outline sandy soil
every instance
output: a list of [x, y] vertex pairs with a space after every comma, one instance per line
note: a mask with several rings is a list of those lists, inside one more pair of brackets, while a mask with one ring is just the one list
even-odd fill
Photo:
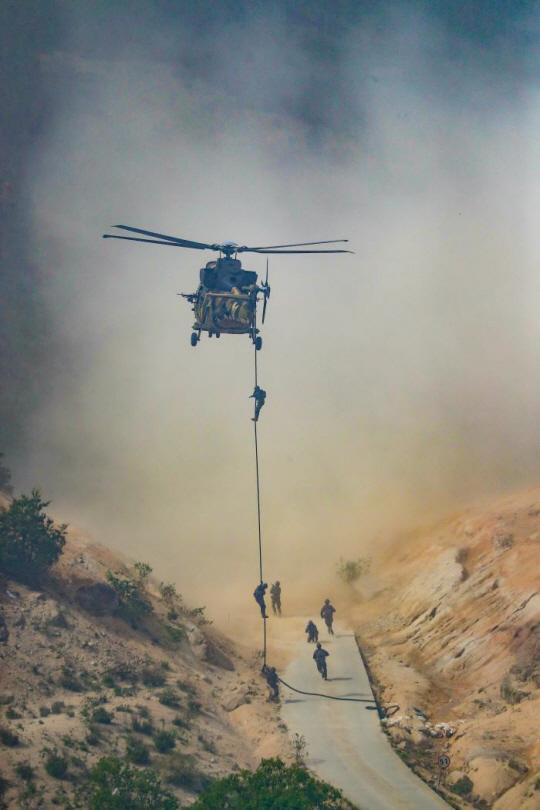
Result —
[[[16, 744], [0, 743], [0, 774], [9, 783], [4, 798], [8, 807], [47, 807], [76, 790], [86, 772], [100, 757], [113, 752], [124, 757], [130, 739], [147, 745], [152, 765], [162, 772], [164, 781], [176, 780], [172, 787], [185, 804], [191, 803], [202, 783], [201, 775], [221, 776], [243, 767], [255, 768], [261, 757], [280, 755], [288, 760], [291, 754], [287, 732], [276, 707], [265, 702], [265, 683], [259, 673], [260, 661], [247, 643], [241, 650], [211, 627], [198, 625], [183, 607], [177, 620], [170, 622], [156, 582], [150, 581], [145, 592], [154, 609], [153, 616], [136, 630], [116, 615], [93, 616], [76, 602], [79, 587], [105, 579], [106, 570], [129, 570], [129, 563], [77, 530], [70, 530], [66, 549], [49, 582], [38, 592], [8, 579], [0, 581], [0, 607], [9, 636], [0, 646], [0, 728], [16, 736]], [[156, 732], [163, 728], [177, 733], [176, 747], [171, 754], [158, 754], [152, 742]], [[52, 751], [68, 762], [67, 775], [61, 779], [50, 776], [44, 767]], [[92, 712], [101, 706], [113, 716], [110, 723], [92, 722]], [[159, 673], [164, 683], [151, 686], [144, 679], [147, 671]], [[171, 641], [165, 627], [174, 626], [183, 633], [181, 641]], [[133, 730], [133, 723], [143, 723], [148, 715], [152, 733]], [[35, 774], [30, 780], [21, 775], [20, 764], [28, 764]], [[159, 700], [168, 689], [176, 705], [163, 705]]]

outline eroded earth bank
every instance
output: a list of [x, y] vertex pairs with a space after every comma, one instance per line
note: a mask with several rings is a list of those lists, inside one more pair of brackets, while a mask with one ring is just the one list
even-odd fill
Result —
[[452, 759], [443, 784], [449, 801], [460, 807], [492, 808], [499, 810], [535, 810], [540, 807], [540, 741], [538, 731], [540, 706], [540, 491], [537, 487], [478, 508], [471, 508], [428, 529], [404, 536], [379, 560], [374, 574], [358, 583], [352, 610], [360, 642], [383, 702], [401, 707], [386, 725], [401, 757], [431, 781], [438, 776], [437, 757], [444, 752]]

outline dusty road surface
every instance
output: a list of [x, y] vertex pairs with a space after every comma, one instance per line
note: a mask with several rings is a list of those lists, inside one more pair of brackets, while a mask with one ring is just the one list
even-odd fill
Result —
[[[374, 704], [343, 702], [299, 695], [282, 686], [282, 715], [291, 733], [302, 734], [308, 743], [308, 764], [321, 778], [342, 789], [347, 797], [365, 810], [448, 810], [449, 805], [412, 773], [393, 751], [381, 728]], [[325, 629], [319, 639], [330, 654], [328, 660], [328, 681], [323, 681], [312, 658], [315, 645], [306, 643], [304, 629], [308, 619], [280, 619], [278, 632], [273, 635], [271, 648], [287, 656], [289, 663], [280, 673], [285, 681], [302, 690], [351, 697], [372, 698], [370, 684], [352, 632], [339, 623], [335, 625], [335, 636], [328, 637]]]

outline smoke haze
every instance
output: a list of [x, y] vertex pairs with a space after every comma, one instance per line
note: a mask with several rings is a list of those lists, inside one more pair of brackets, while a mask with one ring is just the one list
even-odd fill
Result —
[[[54, 502], [54, 514], [88, 528], [97, 538], [153, 565], [157, 574], [218, 612], [224, 591], [246, 603], [258, 578], [252, 415], [253, 353], [247, 337], [230, 337], [188, 345], [193, 313], [176, 292], [192, 292], [210, 253], [101, 240], [100, 235], [119, 222], [197, 240], [268, 244], [348, 237], [355, 256], [270, 257], [271, 298], [259, 358], [259, 383], [269, 392], [259, 430], [267, 578], [310, 584], [323, 596], [337, 557], [371, 553], [396, 530], [482, 495], [538, 480], [538, 394], [540, 382], [540, 327], [538, 317], [540, 237], [540, 100], [531, 57], [540, 29], [526, 6], [514, 17], [474, 19], [444, 19], [419, 5], [387, 4], [369, 12], [357, 5], [317, 3], [291, 11], [276, 3], [212, 17], [187, 5], [184, 20], [166, 4], [110, 8], [96, 2], [99, 14], [72, 4], [59, 6], [63, 32], [57, 48], [40, 53], [40, 70], [54, 102], [54, 115], [28, 159], [26, 193], [31, 200], [32, 262], [38, 271], [41, 299], [54, 330], [54, 355], [46, 358], [48, 389], [25, 426], [25, 443], [11, 449], [18, 489], [38, 485]], [[243, 266], [265, 275], [265, 259], [248, 254]]]

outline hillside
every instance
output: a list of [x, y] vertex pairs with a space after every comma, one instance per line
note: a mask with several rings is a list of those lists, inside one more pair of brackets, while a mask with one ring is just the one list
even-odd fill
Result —
[[[360, 639], [385, 704], [397, 703], [401, 708], [387, 725], [403, 758], [426, 775], [434, 775], [438, 753], [446, 752], [452, 759], [446, 782], [454, 801], [460, 805], [507, 810], [531, 810], [540, 808], [540, 744], [537, 739], [540, 699], [540, 487], [500, 499], [487, 507], [471, 508], [428, 529], [406, 536], [380, 559], [377, 574], [357, 590], [362, 602], [353, 609]], [[437, 723], [449, 724], [449, 728], [433, 729]]]
[[178, 599], [174, 609], [162, 599], [157, 581], [148, 580], [143, 598], [154, 608], [152, 614], [134, 627], [122, 617], [113, 591], [105, 583], [107, 570], [132, 573], [131, 564], [76, 530], [70, 530], [65, 551], [42, 590], [34, 590], [9, 579], [0, 579], [0, 713], [0, 770], [5, 808], [62, 806], [79, 786], [90, 768], [103, 756], [112, 752], [142, 766], [148, 759], [184, 804], [189, 804], [210, 778], [225, 775], [244, 767], [256, 767], [262, 756], [280, 755], [288, 759], [288, 738], [275, 707], [265, 703], [264, 683], [259, 674], [260, 662], [208, 627], [203, 611], [190, 609]]

